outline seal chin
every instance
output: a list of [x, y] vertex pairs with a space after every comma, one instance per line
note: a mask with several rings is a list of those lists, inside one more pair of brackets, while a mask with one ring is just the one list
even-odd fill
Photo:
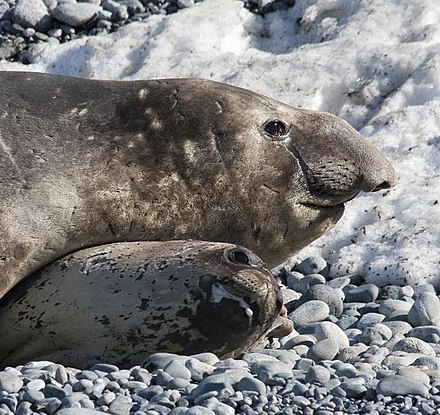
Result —
[[341, 203], [333, 205], [321, 205], [310, 203], [304, 203], [302, 204], [305, 208], [315, 212], [319, 212], [321, 216], [324, 216], [328, 218], [335, 218], [336, 221], [340, 219], [344, 212], [345, 208], [345, 204]]

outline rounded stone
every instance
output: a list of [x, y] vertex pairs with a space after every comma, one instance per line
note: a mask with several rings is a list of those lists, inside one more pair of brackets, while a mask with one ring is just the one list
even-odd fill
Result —
[[202, 406], [198, 405], [197, 405], [188, 409], [185, 413], [185, 415], [216, 415], [212, 410]]
[[418, 326], [435, 325], [440, 325], [440, 301], [436, 294], [430, 291], [426, 291], [418, 294], [408, 314], [408, 322], [414, 327]]
[[274, 361], [268, 360], [264, 360], [266, 361], [256, 362], [251, 365], [251, 373], [255, 374], [261, 381], [265, 382], [269, 379], [272, 379], [276, 377], [284, 379], [288, 379], [293, 377], [291, 367], [285, 363]]
[[191, 371], [181, 363], [177, 360], [172, 360], [164, 367], [164, 371], [166, 372], [175, 378], [181, 378], [186, 380], [190, 380], [191, 378]]
[[2, 390], [9, 393], [17, 393], [23, 386], [23, 382], [22, 378], [14, 374], [7, 371], [2, 371], [4, 372], [0, 372], [0, 390]]
[[[169, 413], [168, 411], [168, 415], [183, 415], [187, 413], [188, 409], [187, 407], [174, 407]], [[152, 414], [149, 410], [146, 414], [145, 412], [146, 415], [161, 415], [155, 411]], [[138, 415], [143, 415], [145, 414], [143, 413], [142, 413]]]
[[157, 369], [164, 369], [166, 365], [173, 361], [179, 361], [184, 365], [189, 357], [181, 356], [171, 353], [160, 352], [149, 355], [142, 363], [142, 367], [150, 372], [151, 372]]
[[344, 290], [345, 296], [345, 302], [356, 302], [367, 303], [374, 302], [377, 298], [379, 294], [379, 289], [376, 285], [372, 284], [364, 284], [358, 287], [351, 288]]
[[394, 346], [392, 350], [393, 352], [400, 351], [411, 353], [418, 353], [423, 354], [427, 356], [436, 356], [436, 354], [432, 347], [427, 343], [417, 338], [413, 337], [407, 337], [397, 342]]
[[409, 298], [413, 297], [414, 293], [414, 291], [413, 287], [409, 286], [402, 286], [404, 287], [400, 287], [399, 297], [407, 297]]
[[385, 341], [380, 331], [375, 328], [375, 326], [370, 326], [372, 327], [367, 327], [363, 329], [362, 333], [356, 337], [356, 341], [367, 345], [378, 344], [383, 344]]
[[128, 415], [134, 403], [131, 398], [130, 396], [118, 395], [117, 395], [110, 405], [109, 410], [112, 413], [116, 415]]
[[107, 373], [118, 372], [119, 370], [119, 368], [115, 365], [104, 363], [97, 363], [90, 368], [91, 371], [99, 371]]
[[137, 367], [136, 367], [132, 369], [131, 374], [131, 375], [135, 380], [140, 381], [147, 385], [147, 387], [149, 386], [153, 376], [152, 375], [149, 371], [143, 368]]
[[439, 326], [435, 326], [429, 325], [431, 326], [421, 326], [413, 328], [412, 329], [408, 331], [407, 336], [410, 337], [415, 337], [420, 339], [428, 343], [438, 343], [438, 339], [440, 338], [440, 328]]
[[105, 412], [99, 411], [87, 408], [73, 407], [75, 408], [67, 408], [61, 409], [55, 413], [58, 415], [102, 415], [107, 413]]
[[272, 356], [265, 354], [257, 352], [254, 352], [250, 353], [244, 353], [241, 357], [242, 360], [246, 362], [250, 365], [264, 361], [273, 361], [278, 362], [278, 359], [274, 356]]
[[114, 400], [115, 400], [116, 396], [113, 392], [107, 390], [97, 399], [96, 404], [100, 406], [103, 405], [109, 406]]
[[291, 302], [293, 302], [297, 300], [301, 297], [300, 293], [298, 293], [295, 291], [289, 288], [285, 288], [284, 290], [282, 287], [281, 294], [282, 292], [283, 302], [285, 305]]
[[336, 340], [332, 339], [326, 339], [319, 341], [310, 348], [306, 356], [316, 362], [319, 362], [323, 360], [333, 360], [339, 351], [339, 344]]
[[351, 346], [345, 348], [340, 351], [337, 357], [337, 359], [343, 362], [348, 362], [352, 359], [355, 358], [367, 350], [367, 345], [366, 345], [362, 343], [358, 343]]
[[191, 395], [192, 399], [211, 391], [215, 391], [219, 392], [223, 390], [227, 390], [231, 395], [234, 393], [233, 385], [237, 384], [241, 381], [243, 377], [253, 377], [248, 372], [236, 370], [232, 370], [224, 373], [214, 374], [209, 376], [204, 379], [192, 390]]
[[382, 323], [378, 323], [371, 327], [373, 328], [379, 333], [380, 333], [383, 339], [385, 340], [389, 340], [393, 335], [393, 333], [391, 329], [387, 326]]
[[[328, 285], [334, 288], [338, 288], [342, 290], [344, 288], [348, 285], [350, 284], [350, 279], [348, 276], [344, 276], [342, 277], [338, 277], [331, 280], [327, 282], [327, 286]], [[344, 297], [345, 299], [345, 295], [344, 293]]]
[[17, 0], [16, 6], [12, 13], [12, 20], [25, 28], [32, 28], [44, 32], [51, 28], [52, 23], [52, 19], [45, 4], [42, 0]]
[[87, 3], [65, 2], [63, 3], [59, 3], [56, 8], [52, 11], [52, 15], [55, 19], [72, 27], [75, 28], [83, 26], [96, 17], [98, 12], [103, 9], [101, 7], [94, 4]]
[[286, 282], [287, 286], [295, 292], [297, 292], [298, 291], [294, 290], [295, 285], [302, 279], [305, 277], [303, 274], [298, 272], [292, 271], [293, 272], [289, 272], [286, 277]]
[[325, 339], [332, 339], [336, 341], [339, 346], [339, 350], [349, 346], [349, 340], [347, 336], [341, 328], [335, 324], [331, 322], [324, 321], [320, 323], [316, 326], [315, 333], [315, 337], [318, 342]]
[[275, 349], [265, 349], [260, 352], [268, 357], [275, 357], [277, 360], [290, 366], [294, 365], [299, 359], [299, 357], [295, 352], [291, 350]]
[[358, 371], [356, 367], [352, 364], [348, 363], [341, 363], [343, 364], [333, 365], [332, 366], [335, 370], [335, 375], [339, 377], [342, 377], [353, 378], [358, 376]]
[[[68, 392], [64, 389], [56, 385], [51, 384], [47, 384], [45, 388], [44, 389], [44, 394], [46, 398], [51, 398], [53, 397], [62, 400], [68, 395]], [[92, 384], [89, 380], [90, 384]]]
[[320, 365], [317, 365], [310, 367], [306, 374], [305, 379], [306, 383], [318, 383], [323, 384], [329, 381], [330, 379], [330, 373], [328, 369]]
[[339, 387], [345, 392], [347, 398], [353, 398], [357, 399], [363, 396], [368, 388], [365, 385], [365, 379], [358, 377], [356, 378], [350, 378], [344, 379], [341, 383]]
[[310, 347], [314, 344], [316, 343], [316, 338], [313, 337], [309, 335], [296, 335], [296, 336], [287, 341], [283, 347], [285, 349], [292, 349], [297, 346], [300, 345], [304, 345], [308, 347]]
[[213, 365], [205, 363], [201, 361], [196, 358], [189, 358], [185, 364], [185, 366], [190, 372], [191, 379], [197, 381], [201, 381], [205, 377], [213, 373], [215, 369]]
[[[381, 365], [388, 368], [390, 370], [395, 371], [401, 368], [401, 367], [405, 367], [409, 366], [414, 363], [417, 359], [421, 357], [420, 354], [406, 353], [397, 355], [393, 353], [387, 356], [382, 360]], [[401, 352], [396, 352], [399, 353]]]
[[248, 391], [257, 392], [259, 396], [263, 395], [266, 395], [266, 387], [264, 383], [260, 380], [255, 378], [246, 377], [242, 379], [241, 379], [234, 389], [238, 391]]
[[319, 300], [325, 302], [329, 306], [329, 310], [331, 315], [338, 316], [342, 313], [343, 309], [343, 294], [342, 290], [331, 287], [325, 284], [318, 284], [310, 287], [296, 303], [295, 306], [297, 307], [309, 301], [314, 300]]
[[45, 388], [46, 384], [43, 379], [35, 379], [27, 383], [24, 389], [27, 390], [40, 390]]
[[430, 382], [430, 378], [428, 374], [425, 373], [421, 370], [416, 367], [412, 366], [408, 366], [410, 367], [405, 367], [399, 368], [398, 372], [397, 370], [397, 375], [403, 376], [412, 379], [416, 380], [427, 386], [429, 386]]
[[440, 370], [440, 357], [424, 356], [419, 356], [421, 357], [417, 357], [413, 362], [412, 365], [416, 367], [426, 367], [431, 370]]
[[216, 368], [216, 372], [222, 371], [223, 372], [229, 370], [242, 371], [240, 370], [248, 371], [249, 367], [248, 363], [242, 360], [238, 360], [230, 358], [222, 360], [221, 360], [214, 365]]
[[288, 315], [289, 319], [293, 322], [295, 326], [301, 326], [321, 321], [328, 317], [330, 311], [328, 306], [325, 302], [318, 300], [312, 300], [303, 304]]
[[[383, 321], [381, 324], [385, 325], [391, 329], [393, 335], [404, 335], [409, 332], [412, 328], [412, 327], [408, 322], [404, 321]], [[416, 337], [418, 336], [413, 336]]]
[[357, 324], [357, 328], [361, 330], [365, 329], [367, 327], [373, 326], [378, 323], [380, 323], [384, 320], [385, 316], [381, 314], [377, 313], [369, 313], [362, 315]]
[[389, 396], [408, 395], [410, 394], [415, 395], [419, 395], [425, 397], [428, 395], [428, 389], [426, 385], [417, 380], [398, 375], [390, 375], [380, 380], [376, 387], [377, 394], [381, 394], [385, 396]]
[[299, 292], [302, 294], [306, 294], [307, 292], [312, 286], [320, 284], [325, 284], [326, 282], [325, 277], [319, 274], [310, 274], [300, 279], [290, 287], [288, 288], [292, 288], [294, 291]]
[[355, 328], [356, 325], [358, 320], [358, 317], [354, 316], [347, 316], [339, 319], [336, 323], [342, 330], [346, 330], [350, 328]]
[[220, 402], [215, 398], [211, 398], [206, 405], [207, 408], [211, 410], [217, 415], [234, 415], [236, 410], [232, 407], [224, 403]]
[[382, 302], [379, 306], [378, 312], [386, 316], [387, 318], [391, 318], [398, 315], [407, 315], [412, 306], [412, 304], [408, 302], [400, 300], [394, 299], [387, 299]]
[[198, 360], [201, 362], [212, 366], [219, 362], [219, 358], [213, 353], [209, 352], [203, 352], [205, 353], [200, 353], [191, 355], [190, 357]]
[[305, 372], [307, 372], [308, 371], [310, 367], [314, 366], [315, 364], [313, 360], [309, 358], [300, 358], [295, 364], [293, 368], [295, 370], [299, 370]]
[[320, 274], [324, 276], [327, 276], [329, 272], [329, 268], [327, 263], [322, 257], [318, 256], [312, 256], [305, 259], [299, 264], [294, 267], [294, 270], [301, 273], [305, 275], [316, 274]]
[[142, 3], [138, 0], [123, 0], [119, 3], [126, 6], [128, 11], [129, 15], [132, 16], [138, 13], [144, 13], [145, 9]]
[[187, 8], [193, 6], [195, 2], [195, 0], [177, 0], [177, 2], [176, 4], [179, 9]]

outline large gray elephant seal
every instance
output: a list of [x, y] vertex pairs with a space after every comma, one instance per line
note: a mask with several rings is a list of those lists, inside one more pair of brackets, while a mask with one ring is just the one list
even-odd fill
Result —
[[191, 354], [209, 350], [221, 357], [233, 357], [258, 345], [275, 324], [284, 324], [284, 334], [291, 332], [292, 324], [281, 316], [282, 302], [279, 286], [259, 258], [247, 249], [231, 244], [188, 241], [140, 242], [111, 244], [82, 250], [56, 261], [24, 280], [10, 291], [0, 302], [0, 326], [3, 334], [0, 338], [0, 367], [19, 365], [31, 360], [43, 359], [77, 367], [84, 367], [98, 359], [128, 368], [138, 364], [149, 354], [159, 352]]
[[361, 192], [391, 187], [396, 181], [394, 170], [381, 153], [345, 122], [332, 115], [292, 107], [247, 90], [201, 79], [179, 79], [125, 82], [89, 80], [35, 73], [0, 72], [0, 296], [26, 276], [66, 254], [82, 248], [121, 241], [195, 239], [236, 243], [255, 251], [270, 266], [274, 266], [331, 228], [341, 216], [346, 202]]

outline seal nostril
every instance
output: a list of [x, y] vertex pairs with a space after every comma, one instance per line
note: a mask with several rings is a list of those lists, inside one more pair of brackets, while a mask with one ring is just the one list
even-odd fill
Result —
[[372, 191], [373, 192], [375, 192], [381, 190], [392, 188], [394, 185], [394, 184], [387, 181], [383, 181], [382, 183], [375, 187]]

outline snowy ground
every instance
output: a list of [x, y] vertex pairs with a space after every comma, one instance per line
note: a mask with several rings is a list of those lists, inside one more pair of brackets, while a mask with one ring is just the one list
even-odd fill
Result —
[[419, 284], [428, 281], [440, 286], [440, 8], [434, 6], [434, 0], [402, 0], [395, 2], [384, 0], [297, 0], [294, 8], [269, 14], [264, 17], [253, 15], [238, 0], [209, 0], [173, 15], [150, 17], [147, 23], [131, 24], [110, 35], [84, 38], [60, 45], [45, 44], [29, 66], [9, 63], [0, 64], [0, 70], [29, 70], [107, 79], [142, 79], [180, 77], [205, 77], [260, 91], [292, 105], [331, 112], [347, 120], [386, 154], [393, 162], [400, 178], [398, 186], [388, 192], [363, 195], [348, 204], [345, 215], [336, 228], [300, 253], [301, 258], [313, 253], [320, 253], [333, 264], [332, 273], [336, 275], [357, 272], [366, 276], [367, 280], [379, 284]]

